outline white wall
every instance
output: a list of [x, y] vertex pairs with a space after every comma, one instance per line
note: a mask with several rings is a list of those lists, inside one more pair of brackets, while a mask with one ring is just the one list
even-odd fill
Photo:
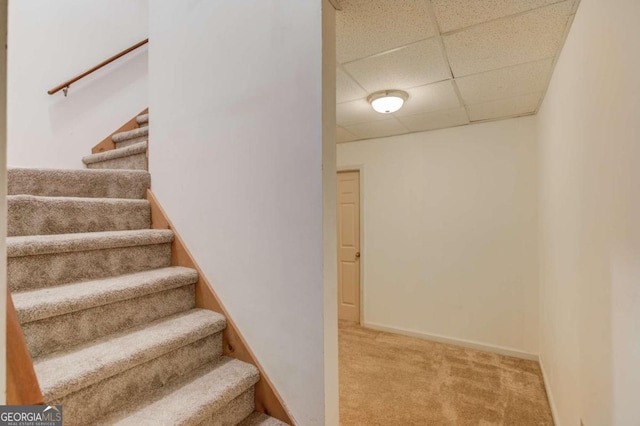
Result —
[[364, 299], [364, 321], [366, 325], [459, 341], [466, 344], [473, 342], [492, 349], [505, 348], [518, 355], [537, 354], [537, 222], [535, 156], [535, 122], [533, 116], [475, 125], [343, 144], [338, 145], [338, 167], [362, 166], [363, 216], [362, 227], [364, 244], [362, 248]]
[[150, 170], [153, 177], [153, 190], [299, 424], [304, 425], [324, 425], [325, 408], [324, 381], [322, 119], [322, 14], [320, 1], [265, 0], [246, 2], [174, 2], [151, 0], [149, 9], [150, 47], [149, 61], [151, 128]]
[[323, 157], [322, 163], [323, 185], [323, 274], [324, 300], [324, 315], [325, 421], [325, 425], [339, 425], [338, 337], [337, 288], [337, 189], [336, 162], [336, 55], [335, 10], [328, 0], [322, 0], [322, 41], [323, 45], [322, 56], [322, 123]]
[[[6, 103], [7, 99], [6, 94], [6, 67], [7, 63], [6, 50], [0, 53], [0, 175], [2, 178], [0, 180], [0, 259], [6, 259], [6, 236], [7, 226], [6, 213], [7, 209], [6, 198], [7, 191], [6, 164]], [[6, 302], [7, 287], [6, 276], [6, 261], [0, 262], [0, 405], [6, 404]], [[0, 2], [0, 46], [6, 45], [7, 29], [7, 1], [4, 0]]]
[[638, 425], [640, 421], [640, 274], [640, 82], [640, 38], [638, 34], [637, 18], [640, 14], [640, 3], [636, 0], [582, 0], [538, 118], [540, 146], [539, 159], [540, 168], [541, 356], [560, 426], [578, 425], [581, 417], [586, 426], [623, 426]]
[[147, 106], [147, 48], [143, 47], [73, 85], [67, 98], [60, 92], [50, 96], [47, 91], [147, 37], [148, 33], [147, 0], [115, 0], [103, 1], [65, 0], [15, 0], [9, 4], [8, 85], [8, 164], [14, 166], [82, 168], [81, 157], [90, 154], [91, 148]]

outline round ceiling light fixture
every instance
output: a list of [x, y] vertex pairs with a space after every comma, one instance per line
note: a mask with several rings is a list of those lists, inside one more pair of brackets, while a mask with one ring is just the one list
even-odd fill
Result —
[[382, 90], [374, 93], [368, 96], [367, 100], [376, 112], [386, 114], [398, 111], [403, 105], [408, 98], [408, 93], [398, 90]]

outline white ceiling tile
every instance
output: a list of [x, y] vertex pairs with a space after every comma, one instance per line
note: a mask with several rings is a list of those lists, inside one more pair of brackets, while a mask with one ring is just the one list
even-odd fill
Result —
[[483, 24], [455, 33], [444, 36], [444, 41], [453, 73], [455, 77], [491, 70], [550, 57], [556, 54], [561, 44], [572, 5], [570, 1], [560, 3], [545, 7], [523, 14]]
[[429, 15], [426, 0], [343, 0], [342, 4], [343, 10], [336, 12], [336, 46], [338, 63], [343, 63], [362, 58], [434, 36], [436, 32]]
[[399, 119], [410, 131], [422, 131], [431, 130], [462, 125], [470, 123], [469, 122], [464, 106], [447, 110], [436, 111], [404, 117], [399, 117]]
[[460, 103], [453, 86], [451, 80], [439, 82], [413, 88], [407, 90], [409, 97], [402, 108], [397, 112], [393, 114], [396, 116], [401, 116], [412, 115], [437, 110], [454, 108], [460, 106]]
[[541, 91], [546, 88], [552, 71], [553, 58], [514, 66], [459, 78], [455, 80], [465, 104], [474, 104]]
[[532, 113], [536, 110], [543, 94], [541, 91], [537, 93], [524, 95], [520, 96], [467, 106], [467, 110], [471, 121], [475, 121], [498, 118], [507, 117], [521, 114]]
[[395, 118], [388, 119], [367, 123], [363, 123], [354, 125], [346, 126], [346, 129], [351, 133], [362, 139], [376, 138], [401, 134], [408, 133], [408, 130]]
[[339, 103], [363, 98], [367, 96], [367, 93], [347, 74], [338, 67], [336, 70], [336, 102]]
[[366, 100], [367, 99], [359, 99], [361, 100], [352, 101], [336, 105], [336, 121], [338, 125], [356, 124], [374, 121], [383, 120], [390, 118], [390, 115], [376, 112]]
[[392, 89], [405, 89], [435, 82], [450, 78], [449, 68], [443, 56], [440, 46], [435, 38], [433, 38], [387, 53], [370, 57], [344, 65], [349, 74], [363, 87], [371, 93], [379, 90]]
[[336, 129], [336, 135], [337, 143], [341, 143], [353, 141], [358, 139], [357, 137], [345, 129], [339, 126]]
[[522, 12], [558, 2], [558, 0], [432, 0], [439, 27], [442, 32], [446, 32], [466, 27], [498, 18], [507, 16]]

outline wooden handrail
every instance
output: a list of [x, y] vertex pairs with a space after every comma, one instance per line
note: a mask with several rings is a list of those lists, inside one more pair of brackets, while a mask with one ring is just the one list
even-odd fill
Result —
[[90, 74], [114, 61], [136, 49], [148, 43], [148, 38], [147, 38], [124, 50], [111, 57], [90, 69], [63, 83], [53, 88], [47, 92], [50, 96], [57, 92], [64, 89], [65, 96], [70, 85]]
[[13, 303], [10, 292], [7, 288], [7, 300], [6, 347], [6, 365], [7, 369], [6, 384], [6, 403], [9, 405], [40, 405], [44, 403], [43, 396], [34, 370], [32, 361]]

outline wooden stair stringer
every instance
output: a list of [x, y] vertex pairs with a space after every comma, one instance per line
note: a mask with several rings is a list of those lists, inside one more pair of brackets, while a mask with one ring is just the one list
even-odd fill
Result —
[[196, 307], [207, 309], [223, 314], [227, 320], [227, 326], [223, 333], [223, 345], [224, 355], [249, 363], [257, 367], [260, 373], [260, 379], [255, 386], [255, 407], [256, 411], [266, 414], [290, 425], [296, 424], [276, 389], [250, 348], [227, 311], [186, 246], [179, 233], [174, 227], [151, 190], [147, 189], [147, 198], [151, 206], [151, 229], [171, 229], [174, 233], [174, 240], [172, 244], [171, 266], [181, 266], [197, 270], [199, 278], [195, 286]]

